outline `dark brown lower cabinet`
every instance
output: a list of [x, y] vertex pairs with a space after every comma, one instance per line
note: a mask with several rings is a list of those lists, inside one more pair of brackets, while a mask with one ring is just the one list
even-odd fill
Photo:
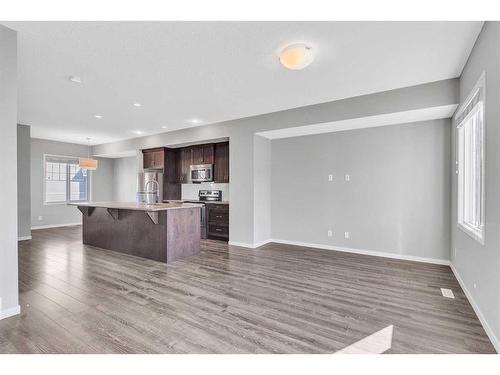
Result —
[[206, 203], [208, 227], [207, 234], [209, 239], [228, 241], [229, 239], [229, 204], [214, 203]]

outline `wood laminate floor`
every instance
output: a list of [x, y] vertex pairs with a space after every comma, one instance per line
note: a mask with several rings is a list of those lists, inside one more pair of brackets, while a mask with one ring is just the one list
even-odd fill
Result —
[[[255, 250], [236, 247], [214, 241], [203, 241], [201, 254], [169, 265], [86, 246], [81, 243], [81, 227], [33, 230], [33, 240], [20, 242], [19, 253], [19, 279], [21, 315], [0, 321], [0, 353], [334, 353], [340, 350], [348, 351], [381, 335], [385, 345], [369, 344], [368, 351], [392, 353], [493, 353], [494, 349], [449, 267], [429, 264], [275, 244], [269, 244]], [[448, 299], [441, 295], [440, 288], [452, 288], [456, 298]]]

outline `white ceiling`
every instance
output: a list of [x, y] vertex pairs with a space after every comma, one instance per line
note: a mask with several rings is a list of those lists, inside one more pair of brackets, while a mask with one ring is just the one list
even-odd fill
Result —
[[[2, 22], [19, 32], [19, 102], [18, 123], [32, 125], [32, 137], [84, 143], [86, 137], [91, 137], [94, 144], [136, 137], [135, 129], [151, 134], [200, 125], [188, 123], [186, 119], [201, 118], [205, 124], [234, 119], [455, 77], [459, 76], [482, 26], [482, 22]], [[287, 71], [278, 64], [277, 53], [285, 44], [304, 40], [316, 49], [316, 60], [304, 71]], [[76, 85], [67, 79], [69, 75], [80, 75], [84, 83]], [[133, 107], [134, 101], [143, 104], [141, 108]], [[103, 115], [101, 120], [94, 118], [95, 114]]]

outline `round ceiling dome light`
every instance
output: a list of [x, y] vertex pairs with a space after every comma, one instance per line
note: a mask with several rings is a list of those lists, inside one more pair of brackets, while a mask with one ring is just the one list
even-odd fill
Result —
[[298, 43], [287, 46], [283, 49], [280, 54], [279, 59], [282, 65], [287, 68], [293, 70], [299, 70], [303, 69], [313, 62], [314, 58], [314, 54], [311, 47], [303, 43]]

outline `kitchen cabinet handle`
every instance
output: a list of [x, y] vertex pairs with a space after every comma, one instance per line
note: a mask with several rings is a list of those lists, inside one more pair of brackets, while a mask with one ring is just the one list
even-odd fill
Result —
[[217, 231], [219, 232], [223, 230], [219, 228], [216, 228], [216, 232]]

